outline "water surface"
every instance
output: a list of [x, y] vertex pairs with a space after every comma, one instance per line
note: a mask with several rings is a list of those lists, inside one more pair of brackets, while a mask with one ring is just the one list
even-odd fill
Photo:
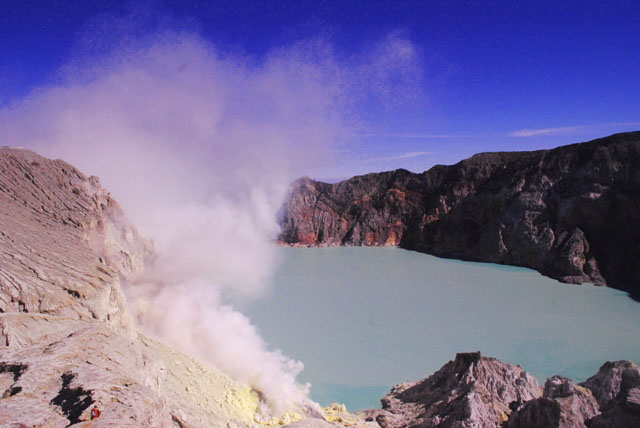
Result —
[[267, 343], [306, 364], [300, 379], [312, 383], [312, 397], [323, 404], [336, 400], [345, 403], [350, 410], [379, 406], [379, 400], [395, 383], [426, 378], [459, 352], [480, 350], [483, 354], [521, 365], [543, 382], [548, 377], [559, 374], [581, 381], [594, 374], [604, 361], [623, 359], [640, 360], [640, 304], [618, 290], [588, 285], [569, 285], [544, 277], [532, 270], [498, 265], [449, 260], [394, 248], [281, 248], [282, 263], [277, 272], [274, 286], [260, 299], [242, 308], [258, 327]]

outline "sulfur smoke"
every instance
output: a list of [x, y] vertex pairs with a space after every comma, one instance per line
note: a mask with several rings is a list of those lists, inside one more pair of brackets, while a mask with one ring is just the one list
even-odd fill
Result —
[[47, 156], [64, 159], [89, 174], [98, 175], [142, 233], [153, 239], [156, 255], [153, 265], [126, 286], [129, 304], [140, 328], [261, 390], [275, 413], [306, 401], [309, 389], [295, 380], [303, 364], [268, 348], [248, 319], [224, 302], [229, 293], [255, 297], [269, 284], [278, 259], [273, 242], [279, 231], [275, 217], [291, 180], [329, 159], [330, 149], [360, 120], [358, 110], [362, 102], [380, 96], [382, 100], [415, 77], [415, 52], [407, 41], [392, 35], [356, 59], [337, 60], [329, 44], [320, 40], [300, 42], [278, 49], [259, 59], [226, 53], [194, 34], [169, 32], [119, 45], [104, 56], [71, 63], [62, 71], [58, 84], [35, 90], [31, 95], [0, 111], [0, 134], [5, 144], [29, 147]]

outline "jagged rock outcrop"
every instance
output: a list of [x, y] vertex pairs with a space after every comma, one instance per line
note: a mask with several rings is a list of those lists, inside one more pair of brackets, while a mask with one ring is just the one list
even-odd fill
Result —
[[595, 428], [640, 427], [640, 368], [631, 361], [606, 362], [597, 374], [581, 384], [576, 384], [570, 379], [557, 375], [547, 379], [543, 390], [534, 378], [520, 367], [482, 356], [479, 352], [457, 354], [455, 360], [450, 361], [434, 374], [422, 381], [399, 384], [381, 399], [382, 409], [365, 410], [356, 413], [370, 423], [377, 422], [381, 428], [462, 428], [466, 427], [517, 428]]
[[585, 387], [591, 389], [599, 404], [602, 414], [592, 419], [586, 424], [590, 428], [640, 427], [640, 367], [630, 361], [606, 362], [600, 369], [598, 373], [581, 384]]
[[640, 294], [640, 224], [640, 132], [629, 132], [584, 143], [531, 152], [482, 153], [450, 166], [438, 165], [420, 174], [401, 170], [357, 176], [336, 184], [323, 183], [304, 178], [295, 182], [282, 211], [280, 242], [287, 245], [395, 245], [439, 256], [529, 267], [564, 282], [604, 284], [631, 292], [637, 298]]
[[634, 362], [622, 360], [623, 361], [607, 362], [600, 367], [599, 372], [580, 384], [591, 390], [598, 403], [601, 408], [606, 408], [611, 404], [621, 391], [623, 373], [627, 371], [636, 372], [640, 370]]
[[631, 361], [606, 362], [595, 375], [579, 385], [574, 384], [571, 380], [559, 376], [555, 376], [547, 380], [542, 398], [529, 401], [512, 414], [506, 428], [539, 428], [554, 427], [561, 428], [580, 427], [597, 428], [636, 427], [640, 426], [640, 368]]
[[586, 428], [585, 422], [600, 414], [598, 403], [590, 390], [574, 383], [569, 379], [559, 376], [554, 376], [546, 381], [542, 397], [527, 402], [511, 415], [505, 427], [510, 428], [548, 428], [552, 427], [563, 428]]
[[382, 428], [421, 427], [498, 427], [507, 420], [515, 404], [534, 399], [541, 395], [542, 389], [535, 378], [520, 367], [502, 362], [494, 358], [482, 357], [480, 352], [457, 354], [455, 360], [449, 362], [433, 375], [422, 381], [397, 385], [382, 400], [382, 410], [374, 410], [363, 412], [366, 418], [377, 421]]

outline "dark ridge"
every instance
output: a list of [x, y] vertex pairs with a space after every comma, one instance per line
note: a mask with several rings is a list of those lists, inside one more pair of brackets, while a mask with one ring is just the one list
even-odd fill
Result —
[[640, 300], [640, 199], [640, 131], [617, 134], [588, 142], [539, 151], [482, 153], [448, 166], [438, 165], [420, 174], [400, 170], [362, 175], [334, 184], [317, 182], [306, 177], [295, 182], [281, 211], [281, 243], [308, 246], [375, 246], [392, 245], [441, 257], [470, 261], [494, 263], [532, 268], [544, 275], [568, 283], [606, 285], [626, 291], [636, 300]]
[[69, 421], [68, 427], [80, 421], [80, 417], [85, 410], [94, 403], [92, 396], [92, 392], [85, 390], [81, 387], [70, 388], [70, 385], [75, 376], [72, 372], [66, 372], [61, 376], [62, 382], [62, 387], [57, 396], [52, 399], [50, 403], [60, 407], [63, 413]]

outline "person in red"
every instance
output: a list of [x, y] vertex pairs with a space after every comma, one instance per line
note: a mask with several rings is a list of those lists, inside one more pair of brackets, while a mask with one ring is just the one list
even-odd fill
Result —
[[100, 415], [101, 412], [100, 411], [97, 406], [94, 406], [92, 410], [91, 411], [91, 419], [97, 419]]

